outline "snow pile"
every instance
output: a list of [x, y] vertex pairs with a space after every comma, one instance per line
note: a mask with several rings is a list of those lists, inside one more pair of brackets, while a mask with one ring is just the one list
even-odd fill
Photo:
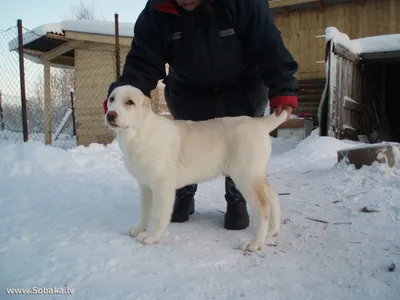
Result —
[[368, 53], [381, 52], [396, 51], [400, 50], [400, 34], [392, 34], [368, 37], [356, 39], [351, 40], [347, 34], [341, 32], [335, 27], [327, 27], [325, 31], [325, 39], [328, 41], [332, 40], [334, 42], [343, 45], [355, 54]]
[[[107, 35], [115, 36], [115, 22], [110, 21], [90, 20], [66, 20], [58, 23], [54, 23], [44, 24], [35, 28], [32, 30], [24, 33], [23, 38], [23, 44], [25, 45], [49, 33], [63, 35], [65, 31], [70, 31], [84, 33]], [[119, 22], [119, 35], [122, 37], [133, 37], [134, 27], [134, 23], [124, 22]], [[16, 38], [9, 42], [9, 50], [12, 51], [18, 49], [18, 39]]]
[[341, 149], [350, 147], [359, 143], [355, 142], [346, 140], [339, 140], [331, 137], [323, 136], [319, 136], [319, 129], [315, 129], [310, 136], [300, 142], [298, 145], [291, 153], [295, 153], [300, 156], [313, 158], [315, 160], [319, 160], [327, 158], [337, 157], [337, 151], [341, 150]]
[[360, 49], [357, 44], [354, 44], [347, 34], [341, 32], [335, 27], [327, 27], [325, 31], [325, 37], [326, 41], [332, 41], [335, 43], [341, 44], [347, 48], [351, 51], [355, 53], [360, 53]]
[[[393, 263], [399, 264], [400, 242], [400, 176], [399, 167], [391, 169], [384, 165], [366, 167], [356, 171], [350, 166], [336, 165], [336, 150], [360, 145], [317, 136], [315, 132], [305, 140], [273, 138], [273, 156], [268, 170], [270, 182], [280, 195], [282, 221], [279, 237], [266, 239], [266, 249], [259, 253], [245, 253], [237, 249], [238, 244], [251, 235], [253, 225], [242, 231], [228, 231], [222, 228], [226, 206], [223, 178], [199, 185], [196, 197], [196, 211], [185, 224], [170, 224], [167, 234], [160, 244], [143, 246], [125, 234], [138, 218], [140, 209], [138, 187], [124, 168], [119, 149], [115, 143], [106, 147], [97, 144], [65, 150], [56, 149], [34, 142], [21, 145], [0, 147], [0, 250], [0, 299], [21, 299], [26, 297], [4, 294], [7, 288], [57, 287], [74, 289], [74, 295], [59, 296], [64, 299], [164, 299], [168, 300], [187, 299], [309, 299], [400, 300], [400, 272], [388, 272], [388, 267]], [[377, 209], [376, 213], [359, 212], [362, 207]], [[400, 164], [400, 152], [396, 159]]]
[[387, 34], [389, 35], [384, 35], [368, 37], [357, 39], [352, 40], [352, 43], [357, 44], [359, 48], [360, 53], [366, 53], [385, 52], [396, 51], [400, 50], [400, 34]]
[[[315, 129], [306, 139], [299, 141], [294, 148], [289, 151], [282, 153], [281, 159], [285, 159], [285, 168], [289, 165], [294, 166], [297, 168], [311, 168], [314, 166], [318, 168], [322, 166], [326, 167], [335, 165], [337, 162], [337, 151], [347, 148], [352, 148], [363, 143], [346, 140], [338, 140], [331, 137], [319, 136], [319, 129]], [[273, 150], [275, 146], [276, 141], [273, 141]]]
[[102, 163], [93, 157], [87, 155], [88, 152], [94, 154], [99, 151], [104, 158], [120, 156], [119, 151], [115, 143], [107, 147], [97, 144], [93, 144], [87, 148], [79, 147], [66, 151], [59, 148], [44, 145], [39, 142], [30, 142], [22, 144], [10, 144], [0, 147], [0, 178], [11, 177], [33, 176], [39, 174], [45, 174], [57, 176], [68, 170], [78, 170], [83, 171], [86, 169]]

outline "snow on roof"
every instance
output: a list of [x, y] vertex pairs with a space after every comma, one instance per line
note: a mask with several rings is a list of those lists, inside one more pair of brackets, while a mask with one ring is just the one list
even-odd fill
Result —
[[331, 40], [335, 42], [344, 46], [356, 54], [370, 53], [385, 52], [396, 51], [400, 50], [400, 34], [393, 34], [374, 36], [356, 39], [351, 40], [347, 34], [340, 32], [337, 28], [333, 27], [326, 28], [325, 37], [327, 41]]
[[[25, 45], [49, 33], [61, 35], [64, 35], [65, 31], [70, 31], [84, 33], [106, 35], [115, 35], [115, 21], [83, 20], [67, 20], [59, 23], [51, 23], [42, 25], [28, 32], [24, 33], [23, 38], [23, 44]], [[133, 37], [134, 23], [123, 22], [119, 22], [119, 35], [122, 37]], [[18, 39], [16, 38], [9, 42], [9, 50], [12, 51], [18, 49]]]

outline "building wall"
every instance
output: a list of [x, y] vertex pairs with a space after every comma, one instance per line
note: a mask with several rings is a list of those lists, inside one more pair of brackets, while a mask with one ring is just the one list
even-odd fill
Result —
[[[77, 144], [86, 146], [92, 143], [100, 143], [104, 144], [112, 142], [113, 137], [113, 133], [105, 126], [104, 121], [103, 102], [106, 98], [109, 84], [116, 80], [116, 66], [114, 53], [115, 49], [114, 45], [99, 43], [87, 43], [84, 48], [79, 48], [75, 50], [75, 68], [76, 72], [75, 93]], [[121, 47], [121, 69], [126, 55], [129, 49], [128, 47]]]
[[[109, 84], [116, 80], [115, 46], [111, 44], [99, 43], [88, 43], [83, 47], [75, 49], [75, 68], [76, 72], [75, 93], [77, 144], [86, 146], [92, 143], [108, 144], [113, 140], [114, 136], [112, 131], [105, 126], [104, 122], [103, 101], [106, 100]], [[160, 80], [158, 87], [152, 93], [152, 105], [154, 111], [163, 115], [167, 113], [166, 118], [170, 114], [165, 109], [166, 105], [164, 100], [163, 85]], [[120, 46], [121, 70], [122, 71], [129, 48], [128, 46]]]
[[[275, 14], [274, 18], [277, 26], [282, 33], [283, 38], [286, 45], [299, 64], [299, 71], [297, 75], [298, 80], [309, 79], [324, 78], [325, 41], [324, 37], [316, 38], [325, 34], [325, 28], [332, 26], [338, 28], [338, 30], [347, 34], [350, 39], [360, 38], [370, 36], [396, 33], [400, 33], [400, 0], [366, 0], [357, 2], [325, 6], [324, 12], [320, 12], [317, 8], [290, 12], [288, 17], [280, 13]], [[363, 1], [364, 5], [360, 5]]]

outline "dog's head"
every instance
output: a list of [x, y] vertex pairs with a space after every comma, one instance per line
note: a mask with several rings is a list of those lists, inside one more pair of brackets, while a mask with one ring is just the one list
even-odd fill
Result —
[[144, 117], [150, 111], [150, 99], [143, 94], [140, 90], [132, 86], [126, 85], [115, 88], [109, 96], [107, 103], [107, 110], [105, 114], [105, 122], [107, 126], [113, 130], [126, 129], [128, 128], [133, 129], [138, 129]]

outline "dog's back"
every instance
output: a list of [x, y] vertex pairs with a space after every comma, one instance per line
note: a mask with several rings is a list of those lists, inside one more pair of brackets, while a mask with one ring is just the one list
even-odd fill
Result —
[[[231, 165], [235, 165], [235, 169], [239, 167], [247, 170], [246, 164], [257, 157], [257, 160], [263, 170], [269, 159], [271, 151], [270, 138], [268, 134], [285, 121], [287, 114], [285, 110], [280, 116], [276, 116], [275, 114], [260, 118], [253, 118], [245, 116], [237, 117], [227, 117], [198, 122], [184, 121], [173, 121], [179, 128], [181, 144], [179, 148], [178, 163], [180, 169], [179, 184], [181, 186], [197, 181], [206, 181], [213, 178], [218, 175], [231, 172]], [[240, 163], [231, 163], [235, 160], [240, 160]], [[196, 170], [196, 174], [192, 174], [192, 170]]]

